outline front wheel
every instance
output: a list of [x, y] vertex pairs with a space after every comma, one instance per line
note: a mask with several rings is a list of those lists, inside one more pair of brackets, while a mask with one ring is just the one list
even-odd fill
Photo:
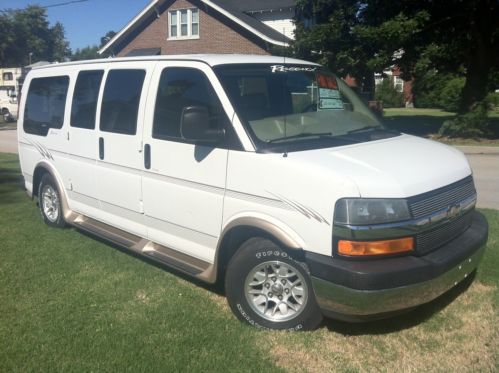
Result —
[[39, 185], [38, 196], [40, 212], [46, 224], [50, 226], [61, 228], [65, 226], [65, 223], [62, 210], [61, 197], [53, 177], [47, 173], [43, 175]]
[[288, 253], [269, 240], [262, 238], [252, 238], [244, 243], [231, 260], [228, 267], [225, 280], [226, 295], [231, 308], [238, 318], [254, 326], [272, 329], [309, 330], [316, 328], [322, 320], [321, 312], [316, 302], [309, 274], [305, 264], [292, 258]]

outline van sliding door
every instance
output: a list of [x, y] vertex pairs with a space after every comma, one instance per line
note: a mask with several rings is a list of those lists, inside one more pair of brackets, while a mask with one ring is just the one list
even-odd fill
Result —
[[78, 72], [72, 98], [70, 120], [67, 137], [67, 159], [65, 171], [68, 177], [68, 191], [72, 205], [72, 209], [89, 216], [94, 217], [99, 214], [99, 199], [95, 177], [95, 164], [97, 156], [97, 149], [96, 145], [97, 139], [96, 126], [97, 106], [104, 70], [93, 69], [95, 70], [83, 70]]
[[112, 68], [107, 73], [100, 110], [98, 140], [95, 145], [98, 149], [96, 179], [102, 215], [99, 219], [134, 234], [145, 237], [146, 231], [143, 224], [142, 189], [141, 175], [143, 162], [142, 147], [142, 121], [145, 105], [149, 75], [146, 64], [138, 62], [122, 63]]

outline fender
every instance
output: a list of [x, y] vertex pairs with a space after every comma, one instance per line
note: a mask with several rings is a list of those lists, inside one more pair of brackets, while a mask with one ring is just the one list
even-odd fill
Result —
[[251, 215], [245, 215], [239, 214], [231, 218], [225, 225], [220, 236], [219, 242], [217, 246], [217, 252], [222, 241], [226, 233], [238, 226], [248, 226], [260, 229], [266, 232], [280, 241], [287, 247], [293, 249], [305, 249], [305, 243], [301, 237], [293, 230], [288, 226], [279, 220], [267, 215], [258, 213], [251, 213]]
[[218, 240], [214, 261], [214, 263], [197, 278], [199, 278], [210, 283], [214, 283], [217, 279], [218, 269], [220, 261], [221, 246], [227, 233], [231, 231], [234, 228], [241, 226], [256, 228], [262, 230], [278, 240], [288, 248], [295, 250], [302, 250], [305, 248], [305, 244], [302, 238], [288, 226], [277, 219], [267, 215], [251, 212], [253, 213], [238, 214], [227, 221]]

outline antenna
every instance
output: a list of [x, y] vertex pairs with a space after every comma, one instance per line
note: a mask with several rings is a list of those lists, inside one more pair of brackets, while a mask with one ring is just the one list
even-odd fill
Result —
[[[283, 61], [284, 73], [285, 79], [284, 77], [283, 92], [283, 104], [285, 98], [287, 85], [287, 72], [285, 68], [286, 62], [286, 50], [283, 50]], [[285, 106], [283, 105], [284, 125], [284, 136], [286, 139], [287, 135], [287, 116], [285, 112]], [[283, 154], [283, 158], [288, 156], [287, 151], [287, 145], [285, 145], [285, 149]], [[285, 44], [286, 46], [285, 35], [285, 29], [283, 26], [283, 33], [282, 31], [284, 45]]]

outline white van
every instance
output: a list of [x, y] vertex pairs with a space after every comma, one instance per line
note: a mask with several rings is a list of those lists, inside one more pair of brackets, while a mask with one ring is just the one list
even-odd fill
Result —
[[258, 327], [277, 329], [313, 329], [324, 316], [353, 321], [384, 317], [429, 302], [474, 272], [481, 258], [489, 231], [485, 218], [475, 210], [476, 193], [469, 164], [462, 153], [446, 145], [384, 129], [373, 114], [343, 82], [321, 66], [301, 60], [263, 56], [195, 55], [122, 58], [61, 64], [33, 69], [27, 76], [22, 94], [18, 131], [20, 161], [28, 195], [38, 197], [41, 214], [48, 226], [62, 227], [68, 223], [207, 282], [223, 281], [230, 306], [238, 318]]

